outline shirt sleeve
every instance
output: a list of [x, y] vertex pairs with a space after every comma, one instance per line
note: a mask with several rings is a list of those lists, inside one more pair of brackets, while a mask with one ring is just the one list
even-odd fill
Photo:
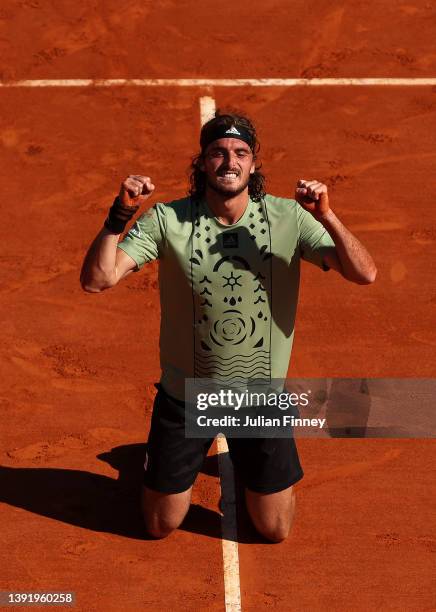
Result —
[[330, 250], [335, 247], [335, 243], [325, 228], [313, 216], [313, 215], [298, 204], [299, 245], [301, 256], [303, 259], [316, 265], [325, 271], [329, 270], [329, 267], [323, 263], [323, 256]]
[[164, 205], [156, 204], [138, 218], [134, 224], [117, 246], [117, 247], [125, 252], [136, 262], [137, 266], [136, 271], [140, 270], [144, 264], [159, 258], [162, 254], [165, 241], [166, 226], [165, 211]]

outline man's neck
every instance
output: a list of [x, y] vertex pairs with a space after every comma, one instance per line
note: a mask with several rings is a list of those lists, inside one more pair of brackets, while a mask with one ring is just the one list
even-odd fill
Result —
[[206, 190], [206, 200], [209, 207], [218, 221], [226, 225], [231, 225], [237, 222], [243, 215], [248, 205], [249, 199], [248, 188], [241, 193], [234, 197], [226, 197], [207, 187]]

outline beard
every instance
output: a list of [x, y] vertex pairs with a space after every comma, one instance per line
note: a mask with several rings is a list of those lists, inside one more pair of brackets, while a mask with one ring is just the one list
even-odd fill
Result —
[[241, 184], [240, 186], [235, 189], [229, 189], [224, 186], [219, 184], [213, 183], [207, 178], [207, 186], [214, 191], [219, 194], [225, 197], [230, 198], [235, 197], [242, 193], [246, 189], [249, 184], [250, 176], [246, 182]]

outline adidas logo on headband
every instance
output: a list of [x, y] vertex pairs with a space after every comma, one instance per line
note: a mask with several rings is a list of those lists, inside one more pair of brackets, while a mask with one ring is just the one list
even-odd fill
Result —
[[215, 140], [223, 138], [237, 138], [247, 143], [252, 148], [254, 139], [252, 135], [245, 127], [241, 126], [236, 127], [235, 124], [229, 127], [224, 125], [219, 125], [208, 128], [206, 132], [202, 131], [200, 139], [200, 144], [203, 150], [212, 142]]
[[235, 126], [233, 126], [227, 130], [226, 131], [225, 133], [228, 134], [232, 134], [241, 135], [241, 134], [237, 129]]

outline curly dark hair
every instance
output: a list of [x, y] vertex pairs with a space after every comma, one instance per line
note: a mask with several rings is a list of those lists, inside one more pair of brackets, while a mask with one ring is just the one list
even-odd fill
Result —
[[[208, 134], [218, 126], [233, 127], [242, 127], [249, 132], [252, 137], [253, 142], [251, 149], [255, 160], [256, 160], [260, 149], [260, 144], [258, 140], [255, 127], [251, 120], [246, 116], [236, 111], [222, 112], [217, 108], [214, 117], [203, 125], [200, 138], [200, 144], [208, 141]], [[190, 168], [190, 175], [189, 180], [190, 184], [189, 195], [194, 199], [199, 199], [204, 195], [206, 188], [206, 175], [200, 168], [200, 164], [206, 147], [202, 146], [201, 152], [193, 158]], [[253, 201], [259, 202], [265, 195], [265, 177], [260, 171], [262, 164], [260, 163], [255, 167], [255, 171], [250, 177], [248, 185], [249, 195]]]

